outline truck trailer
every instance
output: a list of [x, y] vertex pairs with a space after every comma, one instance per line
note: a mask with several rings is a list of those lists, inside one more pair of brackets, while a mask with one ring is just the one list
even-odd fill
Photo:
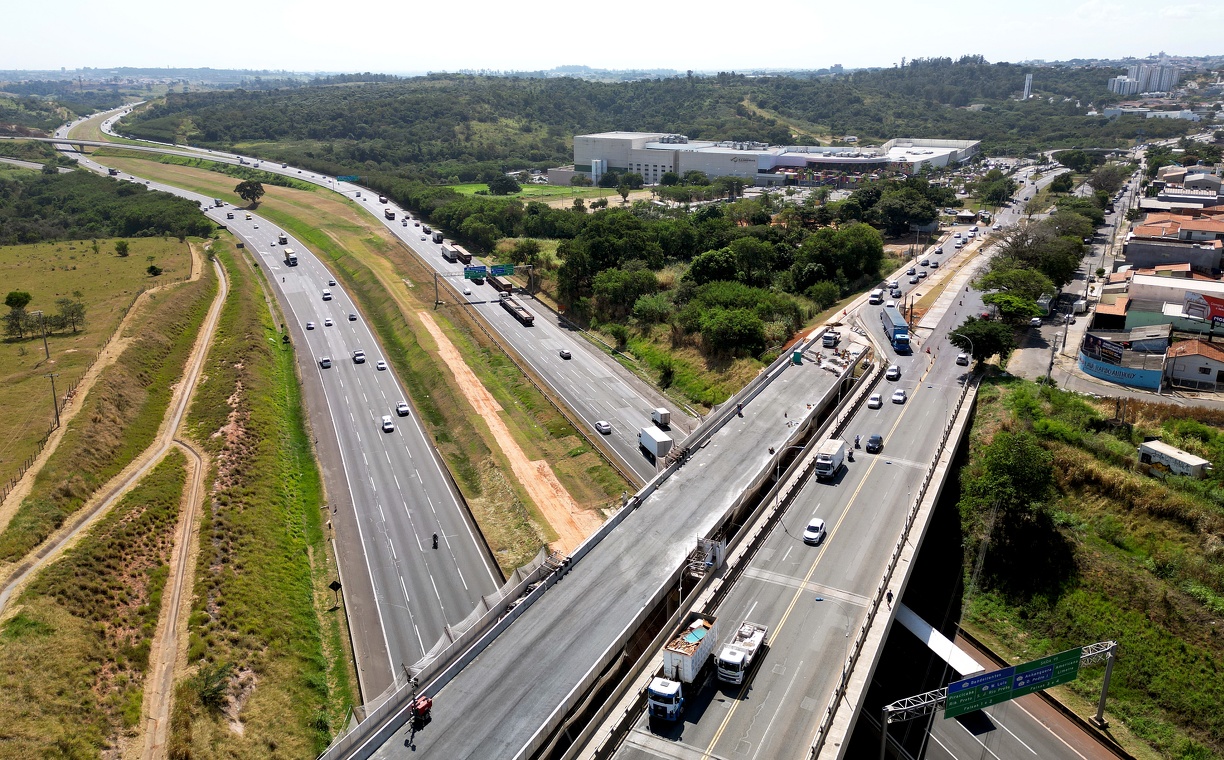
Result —
[[296, 266], [298, 263], [297, 255], [294, 249], [286, 247], [282, 249], [285, 264], [288, 266]]
[[508, 280], [498, 276], [490, 276], [486, 279], [493, 288], [502, 293], [513, 293], [514, 287]]
[[719, 680], [732, 684], [741, 684], [759, 652], [763, 649], [768, 627], [761, 624], [745, 621], [724, 644], [719, 653], [717, 660], [717, 671]]
[[656, 460], [667, 455], [670, 451], [674, 442], [671, 437], [656, 427], [642, 427], [639, 433], [639, 447]]
[[818, 480], [833, 479], [844, 464], [847, 448], [845, 441], [839, 438], [837, 439], [828, 439], [821, 444], [817, 451], [814, 467], [814, 472]]
[[396, 212], [390, 208], [384, 208], [384, 215], [385, 219], [390, 220], [395, 220], [396, 216]]
[[511, 296], [500, 299], [503, 308], [509, 312], [521, 323], [525, 326], [531, 326], [534, 321], [534, 315], [524, 306]]
[[685, 625], [666, 645], [661, 675], [653, 678], [647, 689], [648, 713], [650, 717], [671, 721], [677, 720], [682, 714], [686, 696], [684, 690], [686, 685], [695, 693], [706, 675], [706, 668], [717, 639], [717, 618], [691, 611]]
[[910, 353], [910, 345], [908, 323], [895, 306], [886, 306], [881, 309], [880, 316], [884, 331], [893, 347], [899, 353]]
[[[440, 231], [433, 231], [432, 234], [432, 240], [435, 244], [439, 244], [443, 243], [444, 237], [443, 233]], [[424, 226], [423, 231], [427, 234], [431, 234], [430, 228]]]
[[459, 259], [458, 254], [453, 247], [444, 244], [441, 248], [441, 254], [444, 259], [449, 262], [454, 263], [458, 262]]
[[463, 246], [456, 244], [452, 244], [452, 247], [461, 262], [465, 264], [469, 264], [472, 262], [473, 258], [472, 254], [466, 250]]
[[1140, 467], [1145, 468], [1148, 474], [1161, 477], [1169, 475], [1177, 475], [1200, 479], [1206, 477], [1213, 469], [1210, 461], [1158, 440], [1150, 440], [1142, 443], [1137, 450]]

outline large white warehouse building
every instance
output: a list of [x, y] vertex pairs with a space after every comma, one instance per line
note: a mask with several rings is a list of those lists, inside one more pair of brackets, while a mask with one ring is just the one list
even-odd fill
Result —
[[710, 177], [732, 176], [746, 179], [758, 185], [782, 184], [789, 178], [797, 178], [810, 171], [868, 171], [880, 169], [895, 169], [911, 173], [926, 165], [941, 167], [953, 162], [963, 162], [981, 149], [979, 141], [932, 140], [909, 138], [894, 139], [879, 147], [774, 146], [755, 142], [719, 142], [692, 140], [683, 135], [657, 132], [606, 132], [574, 136], [574, 166], [549, 171], [550, 183], [567, 185], [574, 174], [584, 174], [596, 182], [608, 171], [639, 173], [647, 184], [658, 183], [665, 172], [683, 173], [693, 170], [702, 171]]

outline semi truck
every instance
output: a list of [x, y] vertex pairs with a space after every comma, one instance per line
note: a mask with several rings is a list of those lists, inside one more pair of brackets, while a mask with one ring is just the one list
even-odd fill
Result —
[[534, 315], [524, 306], [515, 299], [510, 297], [500, 299], [503, 308], [509, 312], [521, 323], [525, 326], [531, 326], [534, 321]]
[[839, 438], [837, 439], [828, 439], [821, 444], [817, 451], [814, 467], [814, 471], [818, 480], [832, 479], [843, 466], [847, 449], [845, 441]]
[[487, 279], [488, 283], [493, 286], [493, 288], [502, 293], [512, 293], [514, 289], [513, 285], [509, 281], [497, 276], [489, 276]]
[[908, 325], [905, 319], [895, 306], [886, 306], [880, 310], [882, 326], [894, 350], [900, 353], [910, 353], [910, 343]]
[[670, 451], [674, 443], [671, 437], [656, 427], [642, 427], [639, 433], [639, 447], [656, 460], [667, 455]]
[[385, 219], [390, 220], [395, 220], [396, 216], [396, 212], [390, 208], [384, 208], [384, 215]]
[[441, 254], [446, 261], [454, 263], [459, 260], [458, 254], [452, 246], [442, 245]]
[[[443, 243], [444, 237], [443, 233], [440, 231], [432, 232], [432, 240], [435, 244], [439, 244]], [[422, 229], [426, 234], [430, 234], [430, 228], [427, 226]]]
[[465, 264], [469, 264], [472, 262], [473, 258], [472, 254], [466, 250], [463, 246], [456, 244], [452, 244], [452, 247], [457, 255], [459, 260], [460, 261]]
[[651, 419], [656, 425], [664, 429], [668, 429], [670, 425], [670, 412], [667, 408], [659, 407], [651, 410]]
[[285, 264], [288, 266], [296, 266], [298, 263], [297, 255], [294, 249], [286, 247], [282, 249]]
[[764, 648], [768, 627], [761, 624], [745, 621], [724, 644], [719, 652], [717, 660], [717, 672], [719, 680], [732, 684], [741, 684], [759, 652]]
[[707, 676], [707, 665], [717, 639], [717, 618], [691, 611], [685, 625], [666, 645], [661, 675], [653, 677], [647, 689], [648, 716], [673, 722], [682, 716], [686, 696], [684, 691], [686, 686], [695, 692]]

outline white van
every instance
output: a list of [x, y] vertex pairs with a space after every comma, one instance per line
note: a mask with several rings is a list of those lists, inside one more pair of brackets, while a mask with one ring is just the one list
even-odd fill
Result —
[[881, 289], [877, 289], [870, 292], [869, 297], [869, 304], [881, 304], [884, 299], [884, 291]]

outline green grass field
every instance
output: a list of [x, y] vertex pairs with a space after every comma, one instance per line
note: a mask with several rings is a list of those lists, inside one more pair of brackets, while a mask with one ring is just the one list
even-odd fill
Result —
[[34, 480], [33, 486], [0, 536], [0, 561], [16, 561], [46, 538], [87, 501], [91, 495], [130, 462], [153, 441], [169, 403], [174, 385], [178, 380], [218, 284], [209, 267], [199, 280], [178, 284], [152, 295], [123, 335], [132, 340], [116, 361], [102, 372], [92, 391], [86, 396], [80, 413], [69, 422], [59, 445]]
[[151, 645], [157, 622], [186, 476], [184, 455], [172, 448], [165, 458], [67, 553], [42, 571], [16, 600], [17, 612], [0, 629], [0, 724], [4, 725], [3, 755], [7, 757], [99, 757], [115, 748], [122, 748], [138, 727]]
[[[8, 422], [0, 431], [0, 483], [7, 483], [36, 451], [36, 446], [54, 423], [49, 373], [53, 373], [60, 398], [72, 382], [78, 381], [115, 330], [126, 309], [142, 289], [186, 279], [191, 271], [189, 246], [172, 239], [144, 238], [129, 240], [130, 255], [124, 259], [114, 255], [114, 240], [98, 240], [96, 253], [92, 241], [67, 241], [0, 248], [0, 279], [4, 279], [3, 292], [22, 290], [34, 296], [26, 311], [41, 310], [48, 314], [57, 313], [56, 299], [79, 297], [86, 307], [86, 324], [79, 332], [65, 331], [47, 336], [51, 357], [48, 362], [40, 336], [0, 341], [0, 416]], [[164, 272], [156, 278], [147, 274], [149, 256]]]
[[[577, 197], [585, 198], [612, 197], [616, 195], [616, 190], [604, 188], [574, 188], [551, 185], [544, 185], [522, 184], [522, 190], [518, 193], [499, 197], [528, 199], [536, 198]], [[473, 195], [480, 191], [487, 191], [488, 187], [485, 183], [465, 183], [445, 186], [464, 195]]]
[[[244, 260], [235, 260], [231, 244], [217, 242], [213, 245], [230, 276], [231, 288], [204, 371], [208, 379], [197, 392], [186, 421], [189, 432], [209, 453], [214, 463], [207, 486], [211, 496], [202, 516], [187, 659], [196, 673], [177, 684], [173, 716], [170, 757], [312, 757], [323, 749], [357, 699], [343, 608], [335, 609], [327, 585], [337, 575], [322, 526], [322, 481], [316, 465], [302, 407], [292, 347], [283, 345], [266, 303], [260, 274]], [[210, 701], [207, 675], [227, 666], [250, 689], [241, 689], [243, 733], [237, 735]]]

